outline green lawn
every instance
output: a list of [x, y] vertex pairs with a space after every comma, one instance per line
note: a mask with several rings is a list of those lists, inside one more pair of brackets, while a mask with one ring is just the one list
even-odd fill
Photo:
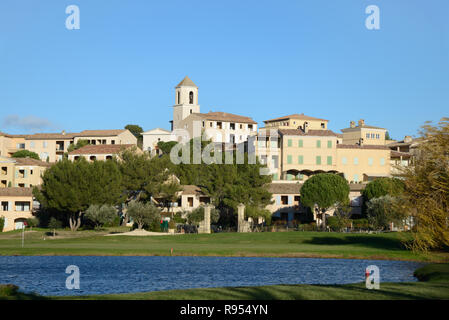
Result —
[[172, 247], [174, 255], [203, 256], [256, 256], [279, 257], [315, 257], [407, 260], [433, 262], [449, 262], [449, 253], [435, 252], [427, 254], [421, 253], [417, 254], [405, 249], [402, 244], [402, 240], [410, 240], [410, 233], [356, 234], [313, 232], [285, 232], [239, 233], [195, 234], [137, 237], [125, 236], [103, 236], [112, 230], [100, 231], [82, 231], [74, 232], [57, 230], [57, 239], [44, 235], [49, 230], [41, 229], [36, 229], [32, 232], [25, 232], [25, 247], [21, 249], [21, 232], [10, 232], [0, 234], [0, 255], [169, 255]]
[[0, 285], [0, 299], [52, 299], [65, 300], [69, 299], [92, 300], [123, 300], [127, 299], [134, 300], [175, 300], [231, 300], [235, 299], [240, 300], [266, 299], [287, 300], [307, 299], [312, 300], [369, 300], [430, 299], [449, 299], [449, 264], [431, 264], [419, 269], [414, 273], [421, 282], [397, 283], [380, 283], [380, 290], [367, 290], [363, 284], [333, 285], [281, 285], [250, 287], [235, 287], [179, 290], [162, 291], [128, 294], [100, 295], [65, 297], [42, 297], [23, 294], [15, 290], [4, 290]]

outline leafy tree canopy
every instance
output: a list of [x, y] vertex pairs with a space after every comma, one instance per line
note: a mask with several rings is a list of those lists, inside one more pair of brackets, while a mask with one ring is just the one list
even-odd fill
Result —
[[141, 126], [133, 124], [129, 124], [125, 126], [125, 129], [129, 130], [136, 138], [138, 138], [140, 137], [143, 130]]
[[14, 158], [30, 158], [38, 160], [40, 160], [39, 155], [36, 153], [31, 151], [25, 150], [21, 150], [16, 152], [11, 156]]
[[76, 144], [70, 144], [67, 150], [67, 152], [71, 152], [85, 146], [89, 144], [88, 141], [89, 140], [81, 139], [79, 140], [78, 140]]
[[403, 196], [407, 208], [414, 218], [415, 226], [412, 230], [414, 238], [412, 248], [416, 250], [442, 249], [449, 250], [449, 138], [449, 118], [443, 118], [437, 125], [425, 124], [421, 132], [421, 140], [418, 146], [416, 156], [412, 162], [408, 167], [403, 168], [403, 175], [405, 179], [405, 190]]
[[45, 171], [42, 178], [42, 184], [39, 188], [35, 187], [33, 191], [34, 195], [43, 206], [51, 210], [55, 210], [61, 214], [65, 214], [68, 218], [71, 229], [75, 231], [80, 227], [83, 215], [91, 204], [108, 204], [112, 205], [121, 203], [123, 200], [123, 191], [121, 179], [121, 174], [116, 161], [97, 161], [89, 163], [84, 158], [74, 162], [64, 159]]
[[362, 193], [363, 196], [366, 202], [374, 198], [377, 198], [388, 195], [393, 196], [398, 196], [403, 192], [404, 188], [404, 183], [402, 180], [395, 178], [383, 177], [374, 180], [368, 183]]

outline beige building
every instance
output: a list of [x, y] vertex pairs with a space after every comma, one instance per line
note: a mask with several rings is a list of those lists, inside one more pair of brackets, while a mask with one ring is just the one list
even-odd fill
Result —
[[158, 145], [158, 143], [162, 141], [163, 142], [176, 141], [176, 137], [170, 131], [163, 129], [160, 128], [156, 128], [142, 133], [143, 141], [143, 150], [148, 152], [153, 155], [155, 154], [159, 154]]
[[87, 145], [75, 150], [68, 153], [68, 159], [71, 161], [77, 160], [83, 157], [84, 158], [89, 161], [100, 161], [111, 160], [121, 152], [127, 149], [133, 150], [138, 153], [142, 153], [142, 151], [133, 144], [101, 144], [99, 145]]
[[0, 217], [3, 217], [5, 220], [4, 224], [3, 231], [10, 231], [18, 229], [22, 229], [25, 220], [33, 217], [32, 213], [33, 209], [33, 201], [32, 188], [0, 188]]
[[73, 143], [74, 135], [73, 133], [65, 133], [64, 131], [60, 133], [42, 133], [34, 134], [26, 136], [25, 141], [25, 149], [33, 152], [37, 153], [42, 161], [54, 162], [62, 160], [64, 155], [67, 151], [68, 147]]
[[364, 120], [360, 119], [357, 126], [354, 121], [350, 121], [350, 127], [341, 130], [343, 134], [343, 144], [357, 144], [361, 142], [365, 145], [385, 145], [386, 143], [385, 137], [387, 130], [383, 128], [367, 125], [366, 125]]
[[[390, 150], [385, 144], [385, 129], [382, 129], [384, 134], [379, 136], [380, 144], [365, 144], [366, 139], [361, 139], [360, 135], [365, 134], [365, 129], [370, 130], [362, 122], [354, 132], [358, 133], [357, 139], [349, 140], [355, 143], [345, 143], [348, 139], [348, 133], [344, 132], [342, 136], [327, 129], [327, 119], [314, 118], [300, 114], [264, 121], [268, 126], [261, 128], [257, 137], [256, 152], [261, 162], [267, 164], [274, 180], [295, 180], [304, 181], [312, 175], [324, 172], [341, 174], [350, 182], [358, 183], [364, 181], [369, 181], [377, 177], [390, 176]], [[313, 130], [309, 127], [319, 128]], [[376, 136], [372, 137], [376, 140]]]
[[264, 121], [266, 129], [274, 128], [281, 129], [300, 129], [304, 130], [306, 128], [314, 130], [326, 130], [328, 125], [329, 120], [307, 116], [302, 113], [300, 114], [295, 114], [287, 116], [277, 118]]
[[25, 141], [26, 135], [12, 135], [1, 132], [0, 133], [0, 156], [9, 157], [10, 157], [16, 152], [21, 150], [25, 150]]
[[109, 144], [114, 145], [132, 144], [137, 146], [137, 139], [128, 129], [119, 129], [117, 130], [85, 130], [79, 133], [67, 133], [63, 131], [60, 133], [40, 133], [28, 135], [8, 135], [0, 132], [0, 156], [12, 156], [13, 153], [20, 150], [27, 150], [37, 153], [42, 161], [47, 161], [53, 163], [62, 160], [70, 145], [76, 143], [80, 140], [86, 140], [93, 145]]
[[51, 164], [42, 161], [29, 158], [16, 158], [0, 157], [0, 188], [15, 187], [31, 187], [39, 185], [43, 182], [41, 178], [45, 170], [51, 166]]
[[79, 133], [73, 134], [73, 140], [75, 144], [80, 140], [87, 140], [89, 144], [96, 145], [115, 145], [129, 145], [127, 144], [137, 145], [137, 139], [129, 130], [125, 129], [117, 129], [115, 130], [85, 130]]

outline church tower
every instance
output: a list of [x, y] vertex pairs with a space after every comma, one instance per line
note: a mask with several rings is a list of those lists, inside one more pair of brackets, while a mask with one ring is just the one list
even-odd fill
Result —
[[192, 80], [186, 76], [175, 88], [175, 104], [173, 107], [173, 116], [172, 129], [180, 129], [180, 122], [191, 114], [194, 113], [200, 113], [200, 107], [198, 104], [198, 87], [194, 84]]

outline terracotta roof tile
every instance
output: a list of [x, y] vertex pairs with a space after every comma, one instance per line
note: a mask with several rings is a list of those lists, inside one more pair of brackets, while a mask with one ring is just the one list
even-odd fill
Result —
[[51, 163], [43, 162], [45, 161], [38, 160], [31, 158], [11, 158], [15, 160], [18, 165], [27, 166], [36, 166], [47, 167], [51, 167], [52, 165]]
[[237, 115], [229, 113], [221, 112], [210, 112], [208, 113], [199, 113], [195, 114], [207, 120], [221, 121], [230, 122], [245, 123], [254, 124], [258, 124], [254, 120], [249, 117]]
[[198, 88], [192, 80], [187, 76], [175, 87], [177, 88], [181, 86], [190, 86]]
[[24, 188], [16, 187], [13, 187], [9, 188], [0, 188], [0, 196], [7, 197], [32, 197], [32, 188]]
[[303, 113], [301, 114], [294, 114], [281, 117], [263, 121], [264, 123], [276, 121], [291, 119], [308, 120], [325, 121], [329, 121], [329, 120], [318, 118], [312, 117], [305, 115]]
[[302, 184], [296, 183], [271, 183], [266, 186], [266, 187], [269, 192], [273, 194], [299, 194]]
[[76, 150], [69, 152], [69, 155], [85, 155], [94, 154], [92, 155], [99, 154], [116, 154], [120, 152], [121, 150], [129, 148], [136, 146], [132, 144], [113, 144], [115, 145], [109, 144], [105, 144], [103, 145], [87, 145], [80, 148]]
[[204, 195], [204, 193], [202, 192], [200, 187], [195, 185], [184, 185], [183, 184], [182, 189], [183, 187], [182, 194], [187, 195]]
[[73, 135], [76, 137], [82, 137], [110, 136], [116, 136], [128, 130], [126, 129], [115, 129], [111, 130], [84, 130], [79, 133]]
[[338, 137], [338, 134], [337, 134], [330, 130], [309, 130], [306, 134], [303, 130], [299, 129], [279, 129], [279, 133], [282, 135], [304, 136], [333, 136]]
[[389, 150], [389, 148], [385, 145], [365, 145], [361, 146], [357, 144], [339, 144], [338, 143], [337, 148], [344, 149], [370, 149], [385, 150]]

